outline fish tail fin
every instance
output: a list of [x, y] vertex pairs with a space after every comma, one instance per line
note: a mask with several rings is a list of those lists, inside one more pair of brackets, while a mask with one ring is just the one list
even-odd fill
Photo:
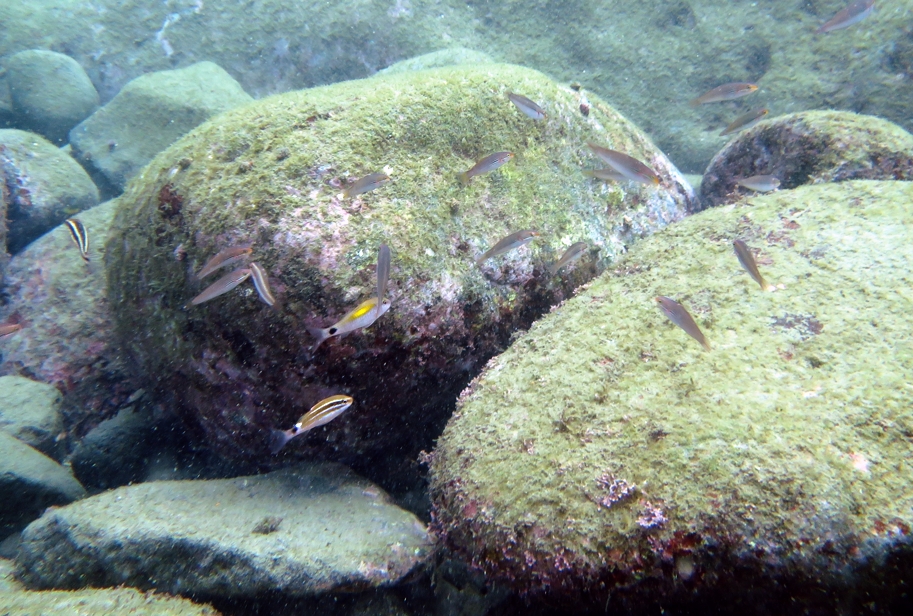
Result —
[[274, 455], [278, 453], [288, 442], [293, 437], [286, 431], [272, 429], [270, 437], [270, 452]]
[[587, 177], [596, 177], [595, 174], [596, 173], [592, 170], [583, 170], [583, 175]]
[[463, 172], [457, 175], [462, 185], [465, 186], [469, 184], [471, 180], [471, 176], [470, 178], [468, 170], [467, 172]]
[[701, 105], [701, 102], [699, 98], [696, 98], [689, 101], [689, 106], [693, 107], [697, 107]]
[[703, 347], [706, 351], [711, 351], [712, 349], [710, 343], [705, 339], [701, 341], [701, 343]]
[[555, 275], [559, 268], [557, 263], [548, 266], [547, 269], [550, 275]]
[[315, 327], [308, 327], [307, 329], [311, 336], [315, 338], [315, 343], [311, 350], [312, 353], [316, 351], [320, 346], [329, 336], [326, 329]]

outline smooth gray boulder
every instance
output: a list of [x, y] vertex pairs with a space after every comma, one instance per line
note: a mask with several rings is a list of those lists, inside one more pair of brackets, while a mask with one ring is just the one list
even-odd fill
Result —
[[295, 466], [263, 475], [204, 481], [167, 481], [143, 483], [106, 492], [70, 506], [51, 510], [24, 530], [16, 565], [19, 577], [30, 589], [125, 585], [162, 592], [213, 597], [254, 596], [269, 592], [290, 596], [306, 596], [329, 592], [364, 590], [396, 584], [432, 554], [428, 532], [414, 515], [395, 506], [381, 489], [336, 463]]
[[215, 115], [253, 100], [228, 73], [212, 62], [200, 62], [183, 69], [150, 73], [137, 78], [127, 84], [111, 101], [73, 129], [70, 133], [70, 141], [75, 155], [87, 168], [98, 173], [117, 191], [122, 190], [127, 180], [155, 156], [193, 128]]
[[16, 254], [32, 241], [76, 213], [97, 205], [99, 200], [98, 190], [84, 170], [70, 157], [41, 136], [34, 133], [13, 129], [1, 129], [0, 134], [0, 185], [4, 186], [0, 200], [0, 217], [5, 217], [8, 230], [6, 246], [9, 253]]
[[64, 54], [45, 50], [27, 50], [15, 54], [5, 61], [6, 74], [15, 123], [18, 127], [36, 132], [57, 143], [65, 142], [69, 130], [87, 117], [99, 106], [99, 95], [87, 74], [76, 60]]
[[60, 411], [61, 394], [54, 386], [19, 376], [10, 375], [0, 377], [0, 429], [52, 458], [58, 458], [63, 451], [57, 438], [63, 430], [63, 422]]
[[22, 527], [39, 516], [44, 509], [53, 505], [64, 505], [85, 496], [85, 490], [66, 468], [5, 432], [0, 431], [0, 536], [4, 536]]
[[97, 488], [106, 489], [141, 480], [151, 456], [155, 453], [153, 445], [161, 445], [155, 437], [156, 420], [146, 408], [138, 409], [131, 406], [121, 409], [115, 416], [101, 422], [81, 440], [74, 451], [70, 461], [74, 474], [89, 489]]

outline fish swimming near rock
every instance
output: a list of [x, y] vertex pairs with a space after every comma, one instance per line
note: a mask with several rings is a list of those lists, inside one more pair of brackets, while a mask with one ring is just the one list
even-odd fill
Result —
[[745, 130], [757, 124], [769, 114], [769, 110], [767, 108], [754, 110], [739, 116], [722, 131], [719, 134], [719, 136], [725, 136]]
[[271, 307], [275, 305], [276, 301], [271, 291], [266, 271], [260, 265], [255, 262], [251, 262], [249, 267], [255, 288], [261, 301]]
[[246, 267], [237, 269], [224, 276], [205, 289], [198, 295], [189, 302], [188, 306], [198, 305], [222, 295], [230, 291], [248, 279], [252, 274], [251, 269]]
[[494, 153], [483, 158], [478, 161], [468, 170], [458, 175], [462, 185], [468, 185], [473, 177], [491, 172], [499, 168], [514, 158], [515, 154], [513, 152], [506, 151]]
[[628, 180], [643, 184], [649, 184], [658, 185], [660, 182], [660, 178], [654, 170], [638, 160], [624, 153], [599, 146], [593, 143], [588, 143], [588, 146], [598, 157]]
[[758, 192], [770, 192], [780, 187], [780, 181], [776, 176], [770, 175], [757, 175], [746, 178], [734, 178], [735, 182], [739, 185]]
[[707, 351], [712, 350], [709, 343], [691, 315], [683, 305], [672, 299], [664, 296], [659, 296], [654, 299], [658, 304], [661, 310], [669, 320], [682, 329], [690, 336], [700, 343]]
[[75, 243], [84, 262], [89, 263], [90, 259], [88, 255], [89, 247], [89, 241], [88, 234], [83, 224], [79, 219], [73, 218], [69, 218], [64, 221], [69, 231], [71, 238]]
[[391, 260], [391, 255], [389, 247], [385, 244], [381, 244], [378, 251], [376, 271], [376, 295], [377, 301], [375, 304], [375, 312], [378, 312], [377, 316], [380, 317], [379, 310], [383, 303], [386, 290], [389, 279]]
[[390, 177], [383, 173], [372, 173], [357, 180], [343, 192], [346, 198], [355, 196], [377, 189], [390, 182]]
[[766, 282], [759, 270], [757, 263], [751, 250], [743, 240], [736, 239], [733, 243], [734, 250], [739, 261], [743, 268], [749, 273], [753, 280], [759, 284], [762, 290], [769, 291], [774, 288]]
[[311, 351], [316, 351], [324, 341], [332, 337], [343, 335], [368, 327], [389, 310], [391, 304], [389, 299], [382, 300], [379, 307], [376, 295], [364, 301], [333, 325], [327, 328], [308, 328], [309, 333], [317, 340]]
[[476, 260], [476, 265], [480, 265], [486, 260], [522, 246], [528, 243], [541, 234], [532, 230], [522, 230], [511, 234], [503, 238]]
[[237, 263], [244, 259], [252, 253], [252, 247], [249, 245], [228, 247], [223, 249], [205, 263], [201, 270], [196, 275], [196, 279], [202, 279], [214, 272], [229, 265]]
[[320, 401], [301, 417], [297, 423], [289, 430], [271, 430], [270, 449], [271, 453], [275, 455], [293, 438], [331, 421], [340, 415], [354, 403], [354, 398], [344, 395], [334, 395]]
[[582, 257], [588, 249], [588, 244], [585, 242], [577, 242], [569, 247], [557, 262], [548, 267], [549, 273], [553, 275], [562, 268]]
[[20, 323], [5, 323], [0, 325], [0, 340], [3, 340], [12, 336], [23, 328]]
[[583, 173], [585, 176], [592, 177], [599, 180], [606, 181], [613, 181], [620, 182], [629, 181], [628, 177], [612, 168], [602, 168], [604, 169], [584, 170]]
[[729, 101], [737, 99], [752, 93], [758, 90], [758, 86], [754, 83], [742, 82], [734, 82], [715, 87], [696, 98], [691, 100], [689, 104], [693, 107], [709, 103]]
[[856, 0], [840, 11], [816, 30], [816, 34], [823, 34], [852, 26], [860, 22], [870, 15], [874, 9], [875, 0]]
[[523, 113], [528, 117], [537, 121], [545, 120], [547, 116], [546, 112], [537, 104], [528, 98], [524, 96], [508, 91], [507, 95], [510, 101]]

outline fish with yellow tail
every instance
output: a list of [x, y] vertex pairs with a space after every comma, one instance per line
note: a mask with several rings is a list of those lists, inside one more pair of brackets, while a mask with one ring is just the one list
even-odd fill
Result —
[[468, 185], [473, 177], [491, 172], [499, 168], [514, 158], [515, 154], [512, 152], [505, 151], [495, 153], [485, 157], [476, 162], [474, 166], [459, 175], [459, 179], [463, 185]]
[[485, 261], [491, 258], [520, 247], [528, 243], [541, 234], [532, 230], [522, 230], [511, 234], [503, 238], [476, 260], [476, 265], [480, 265]]
[[376, 295], [364, 301], [333, 325], [327, 328], [308, 328], [309, 333], [315, 338], [316, 342], [312, 349], [312, 352], [317, 350], [324, 341], [332, 337], [344, 335], [360, 329], [367, 328], [390, 309], [391, 303], [389, 299], [382, 300], [379, 307]]
[[323, 425], [333, 420], [349, 408], [355, 402], [352, 397], [344, 395], [334, 395], [320, 401], [301, 417], [297, 423], [289, 430], [271, 430], [270, 450], [273, 455], [277, 454], [290, 440], [315, 428]]
[[771, 291], [775, 288], [766, 282], [759, 270], [757, 263], [751, 250], [744, 241], [737, 239], [733, 242], [734, 250], [739, 261], [742, 266], [750, 275], [754, 281], [758, 283], [762, 290], [767, 291]]
[[711, 348], [709, 343], [691, 315], [683, 305], [672, 299], [664, 296], [658, 296], [655, 299], [660, 309], [668, 319], [683, 330], [702, 345], [705, 350], [710, 351]]

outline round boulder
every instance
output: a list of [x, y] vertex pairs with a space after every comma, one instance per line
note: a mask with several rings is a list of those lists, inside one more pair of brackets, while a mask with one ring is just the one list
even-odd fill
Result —
[[[329, 425], [292, 442], [286, 450], [333, 456], [369, 473], [372, 453], [409, 460], [441, 430], [457, 394], [479, 366], [505, 346], [511, 336], [610, 263], [633, 240], [687, 214], [692, 193], [674, 167], [635, 127], [602, 102], [595, 99], [584, 116], [576, 93], [533, 71], [506, 65], [419, 71], [285, 94], [227, 112], [193, 131], [151, 163], [122, 196], [106, 250], [109, 296], [121, 344], [160, 397], [167, 398], [202, 430], [202, 441], [231, 457], [270, 461], [269, 429], [290, 428], [306, 409], [327, 395], [346, 392], [357, 400], [353, 408]], [[204, 263], [226, 247], [250, 245], [278, 301], [272, 309], [260, 301], [250, 280], [228, 294], [194, 307], [187, 304], [219, 275], [200, 281], [195, 278]], [[374, 292], [376, 255], [382, 242], [392, 249], [391, 309], [370, 328], [326, 341], [317, 349], [308, 328], [327, 328]], [[597, 164], [585, 145], [589, 140], [623, 150], [651, 165], [663, 177], [660, 186], [604, 185], [581, 175], [582, 166]], [[532, 244], [477, 265], [474, 260], [500, 239], [520, 229], [535, 229], [541, 234]], [[485, 156], [505, 149], [518, 154], [507, 166], [462, 185], [457, 176]], [[545, 123], [528, 119], [507, 99], [506, 90], [521, 92], [542, 104], [550, 116]], [[375, 191], [345, 198], [346, 184], [375, 171], [388, 174], [393, 180]], [[585, 257], [552, 277], [545, 268], [578, 240], [589, 242]]]
[[[616, 267], [536, 324], [484, 370], [465, 391], [431, 458], [431, 487], [437, 531], [454, 551], [513, 589], [575, 599], [602, 610], [610, 599], [614, 609], [653, 613], [658, 606], [689, 614], [697, 601], [705, 613], [863, 612], [900, 601], [913, 567], [909, 552], [913, 505], [913, 409], [909, 402], [909, 373], [913, 370], [912, 315], [906, 306], [913, 253], [913, 227], [909, 213], [912, 183], [855, 181], [804, 187], [697, 214], [636, 245]], [[656, 308], [658, 295], [680, 301], [710, 343], [708, 351]], [[775, 289], [765, 292], [741, 267], [732, 248], [738, 238], [755, 251], [761, 273]]]

